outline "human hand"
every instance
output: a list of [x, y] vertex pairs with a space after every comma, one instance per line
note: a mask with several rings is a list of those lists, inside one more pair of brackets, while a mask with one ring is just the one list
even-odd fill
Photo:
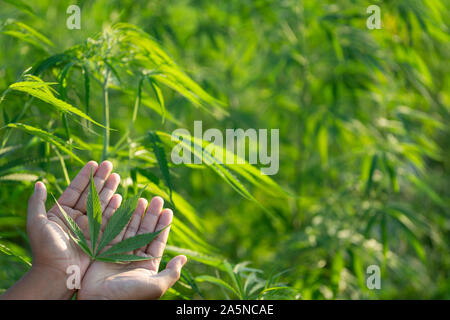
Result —
[[179, 279], [182, 267], [187, 261], [186, 256], [177, 256], [169, 262], [164, 270], [158, 273], [161, 257], [164, 251], [170, 229], [169, 225], [172, 220], [173, 214], [170, 209], [163, 209], [164, 200], [159, 197], [154, 197], [148, 207], [146, 215], [144, 214], [147, 204], [147, 200], [140, 198], [130, 221], [124, 229], [104, 250], [116, 243], [139, 234], [153, 232], [165, 229], [150, 244], [133, 252], [128, 253], [146, 257], [159, 257], [150, 260], [121, 264], [94, 261], [87, 270], [81, 284], [81, 288], [78, 292], [77, 299], [156, 299], [160, 297]]
[[[36, 182], [35, 190], [29, 201], [27, 221], [27, 230], [31, 247], [33, 260], [32, 269], [17, 283], [7, 291], [1, 298], [24, 299], [68, 299], [72, 297], [75, 291], [68, 288], [66, 283], [68, 276], [66, 272], [67, 268], [72, 265], [78, 266], [82, 278], [89, 265], [90, 259], [72, 240], [69, 235], [69, 230], [62, 215], [56, 205], [47, 212], [45, 206], [47, 195], [45, 185], [41, 182]], [[115, 209], [120, 205], [121, 199], [120, 195], [114, 195], [120, 181], [120, 176], [114, 173], [110, 175], [113, 166], [108, 160], [99, 165], [93, 161], [89, 161], [80, 171], [60, 197], [58, 202], [77, 223], [86, 235], [89, 235], [86, 211], [86, 201], [89, 188], [90, 176], [92, 171], [96, 187], [99, 192], [99, 196], [104, 216], [110, 216]]]

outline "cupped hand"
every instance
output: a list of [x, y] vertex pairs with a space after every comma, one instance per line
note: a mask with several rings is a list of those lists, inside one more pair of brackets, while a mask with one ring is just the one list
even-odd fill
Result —
[[[187, 261], [186, 256], [177, 256], [169, 262], [164, 270], [158, 273], [161, 257], [163, 255], [170, 229], [169, 225], [172, 220], [173, 214], [170, 209], [163, 209], [164, 200], [159, 197], [154, 197], [147, 209], [147, 200], [140, 198], [130, 221], [124, 229], [104, 250], [116, 243], [139, 234], [153, 232], [164, 229], [150, 244], [133, 252], [128, 253], [153, 258], [149, 260], [120, 264], [95, 261], [88, 268], [82, 281], [77, 297], [79, 299], [156, 299], [160, 297], [179, 279], [182, 267]], [[106, 219], [111, 218], [107, 215]]]
[[[69, 297], [74, 291], [67, 288], [66, 281], [68, 277], [67, 270], [68, 266], [78, 266], [81, 278], [89, 267], [90, 259], [72, 240], [69, 235], [69, 230], [62, 215], [56, 205], [47, 212], [45, 206], [47, 195], [45, 185], [41, 182], [36, 182], [35, 191], [29, 201], [28, 208], [27, 228], [33, 257], [33, 269], [41, 273], [51, 274], [56, 281], [55, 285], [65, 290]], [[110, 174], [112, 170], [112, 164], [106, 160], [98, 166], [96, 162], [90, 161], [83, 167], [57, 201], [64, 209], [79, 225], [85, 234], [89, 234], [87, 229], [86, 202], [89, 188], [90, 176], [92, 171], [95, 185], [98, 191], [104, 217], [109, 215], [120, 205], [121, 199], [120, 195], [114, 195], [120, 181], [119, 174]]]

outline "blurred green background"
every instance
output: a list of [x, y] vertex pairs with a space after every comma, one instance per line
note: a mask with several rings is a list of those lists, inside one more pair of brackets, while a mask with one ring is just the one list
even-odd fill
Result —
[[[60, 59], [38, 75], [44, 80], [57, 82], [58, 96], [103, 124], [102, 71], [112, 69], [109, 93], [111, 117], [111, 146], [115, 146], [129, 127], [132, 133], [121, 149], [112, 149], [108, 157], [122, 177], [121, 194], [134, 194], [141, 184], [154, 183], [145, 195], [161, 194], [176, 211], [168, 255], [184, 252], [190, 259], [181, 281], [164, 298], [367, 299], [450, 298], [449, 130], [449, 41], [450, 1], [371, 1], [229, 0], [77, 1], [81, 9], [81, 30], [68, 30], [66, 9], [74, 1], [0, 1], [0, 92], [19, 79], [26, 69], [65, 51], [70, 60], [75, 56], [92, 67], [88, 107], [82, 67], [65, 68], [71, 61]], [[104, 129], [57, 113], [46, 104], [23, 93], [8, 91], [0, 105], [2, 112], [0, 163], [0, 288], [7, 289], [29, 268], [30, 253], [25, 230], [27, 200], [37, 179], [43, 179], [52, 193], [58, 196], [82, 165], [44, 140], [17, 129], [4, 128], [8, 123], [19, 122], [40, 128], [87, 150], [72, 149], [83, 161], [101, 159]], [[206, 166], [170, 166], [170, 186], [150, 147], [137, 138], [152, 130], [170, 133], [177, 128], [193, 129], [193, 120], [203, 120], [203, 128], [257, 128], [280, 128], [280, 171], [269, 179], [234, 173], [256, 201], [241, 196], [222, 177]], [[132, 23], [146, 32], [205, 92], [222, 102], [227, 117], [208, 112], [222, 105], [206, 96], [196, 109], [195, 98], [161, 84], [165, 104], [165, 121], [151, 86], [143, 84], [137, 121], [130, 123], [138, 94], [143, 65], [127, 61], [130, 50], [120, 41], [107, 42], [112, 25], [119, 22]], [[382, 29], [369, 30], [366, 25], [368, 5], [380, 6]], [[381, 290], [367, 289], [367, 266], [378, 265], [381, 269]], [[219, 278], [234, 288], [237, 294], [223, 286], [204, 276]], [[111, 52], [103, 53], [105, 42]], [[170, 202], [170, 187], [175, 195]]]

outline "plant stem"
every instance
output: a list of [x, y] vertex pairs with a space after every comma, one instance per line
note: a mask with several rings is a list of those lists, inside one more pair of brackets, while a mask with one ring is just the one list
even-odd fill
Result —
[[103, 100], [104, 122], [104, 140], [102, 157], [102, 161], [107, 159], [110, 136], [109, 137], [110, 131], [109, 106], [108, 84], [109, 80], [110, 70], [106, 65], [106, 69], [105, 76], [103, 86]]

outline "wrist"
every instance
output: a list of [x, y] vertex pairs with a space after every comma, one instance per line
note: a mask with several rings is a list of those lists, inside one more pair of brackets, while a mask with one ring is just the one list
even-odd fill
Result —
[[37, 264], [38, 265], [33, 265], [29, 272], [30, 272], [30, 276], [35, 282], [40, 290], [44, 290], [46, 291], [40, 299], [67, 300], [72, 298], [76, 290], [68, 288], [67, 281], [69, 275], [65, 271], [49, 266]]
[[71, 299], [76, 290], [68, 289], [66, 282], [68, 275], [60, 270], [47, 266], [34, 264], [28, 272], [12, 287], [5, 292], [2, 296], [3, 299], [38, 300], [66, 300]]

